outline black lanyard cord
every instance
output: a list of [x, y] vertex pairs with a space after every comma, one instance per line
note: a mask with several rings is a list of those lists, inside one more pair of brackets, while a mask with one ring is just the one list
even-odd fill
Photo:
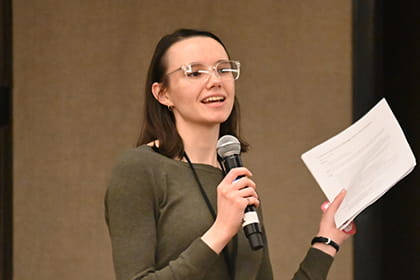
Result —
[[[232, 256], [229, 254], [227, 245], [223, 250], [223, 253], [230, 277], [233, 280], [235, 279], [235, 264], [237, 252], [237, 236], [235, 235], [233, 239], [233, 243]], [[194, 167], [186, 153], [184, 151], [184, 156], [189, 165], [191, 169], [200, 191], [203, 198], [214, 220], [216, 219], [216, 213], [203, 187], [196, 171]]]

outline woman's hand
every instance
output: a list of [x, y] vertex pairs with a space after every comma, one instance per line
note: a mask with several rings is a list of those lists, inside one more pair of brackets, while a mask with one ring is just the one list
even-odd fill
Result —
[[254, 205], [258, 207], [260, 203], [256, 191], [256, 184], [249, 178], [253, 174], [246, 168], [240, 167], [238, 168], [233, 168], [225, 177], [217, 187], [217, 216], [215, 222], [207, 232], [202, 236], [202, 240], [217, 253], [220, 253], [226, 245], [239, 230], [242, 223], [245, 209], [248, 205]]
[[[328, 207], [323, 214], [320, 223], [320, 227], [317, 236], [320, 236], [329, 238], [335, 242], [339, 245], [342, 245], [345, 240], [349, 238], [352, 234], [344, 231], [337, 228], [335, 222], [335, 215], [346, 194], [346, 190], [344, 188], [336, 197], [332, 203]], [[312, 247], [319, 249], [324, 252], [333, 256], [336, 254], [336, 250], [332, 246], [321, 243], [315, 243]]]

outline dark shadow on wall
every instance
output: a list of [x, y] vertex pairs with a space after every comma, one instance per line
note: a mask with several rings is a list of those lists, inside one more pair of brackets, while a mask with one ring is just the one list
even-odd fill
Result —
[[[420, 156], [420, 132], [418, 123], [420, 92], [420, 57], [417, 53], [420, 45], [420, 2], [415, 0], [405, 1], [376, 0], [353, 0], [353, 119], [357, 120], [382, 98], [386, 98], [398, 120], [416, 157]], [[415, 279], [420, 273], [420, 268], [418, 264], [418, 255], [420, 251], [420, 227], [418, 221], [420, 214], [419, 200], [420, 194], [420, 173], [417, 166], [411, 174], [396, 185], [377, 202], [360, 215], [357, 219], [358, 233], [354, 239], [354, 258], [355, 280]]]

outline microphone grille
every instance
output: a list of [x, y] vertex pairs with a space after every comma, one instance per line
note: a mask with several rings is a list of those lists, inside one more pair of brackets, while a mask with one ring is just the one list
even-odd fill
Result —
[[241, 148], [241, 146], [239, 140], [235, 137], [231, 135], [224, 135], [218, 140], [216, 149], [219, 156], [223, 158], [227, 156], [229, 156], [233, 154], [240, 154]]

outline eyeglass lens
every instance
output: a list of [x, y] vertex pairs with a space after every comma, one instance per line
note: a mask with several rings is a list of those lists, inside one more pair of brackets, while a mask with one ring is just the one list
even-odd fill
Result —
[[188, 79], [193, 80], [203, 80], [208, 78], [212, 70], [214, 70], [216, 74], [220, 79], [225, 80], [236, 80], [239, 76], [239, 64], [234, 61], [224, 61], [216, 64], [212, 69], [206, 65], [200, 64], [194, 64], [188, 65], [185, 69], [185, 74]]

